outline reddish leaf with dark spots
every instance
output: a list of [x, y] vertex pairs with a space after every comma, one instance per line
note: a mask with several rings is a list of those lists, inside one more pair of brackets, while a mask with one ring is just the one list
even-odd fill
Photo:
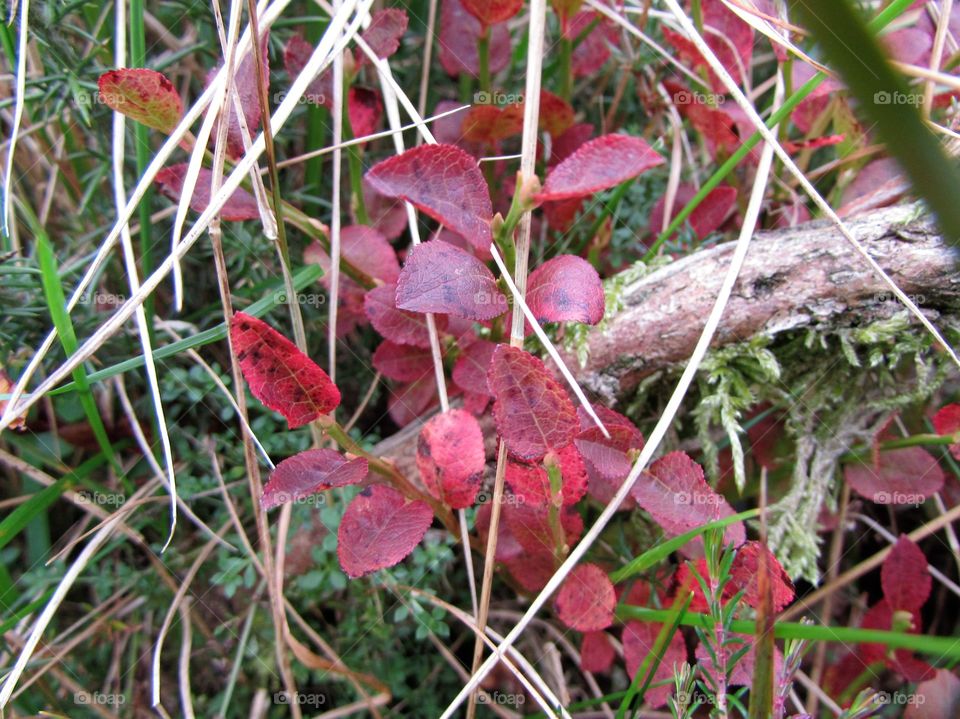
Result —
[[395, 385], [391, 390], [388, 399], [388, 412], [391, 419], [400, 427], [404, 427], [425, 414], [438, 404], [438, 399], [436, 383], [432, 372], [428, 375], [409, 383]]
[[[399, 344], [405, 344], [420, 347], [429, 347], [429, 336], [426, 323], [426, 318], [423, 314], [397, 309], [396, 304], [397, 287], [393, 284], [386, 284], [375, 288], [367, 292], [364, 299], [364, 309], [368, 318], [379, 333], [385, 338]], [[436, 317], [438, 330], [446, 325], [446, 317]]]
[[300, 500], [322, 491], [337, 487], [360, 483], [367, 477], [368, 465], [366, 459], [360, 458], [348, 459], [335, 450], [323, 448], [307, 450], [284, 460], [278, 464], [271, 474], [261, 497], [261, 506], [266, 510], [285, 503]]
[[458, 358], [453, 368], [452, 376], [455, 383], [464, 391], [481, 395], [492, 396], [487, 377], [491, 360], [498, 344], [485, 340], [477, 340], [466, 347]]
[[[465, 73], [475, 77], [479, 74], [479, 61], [477, 43], [483, 29], [482, 23], [466, 10], [461, 0], [442, 0], [441, 5], [438, 50], [438, 58], [445, 71], [453, 77]], [[511, 51], [509, 30], [503, 23], [489, 27], [489, 65], [491, 74], [499, 73], [509, 64]]]
[[[659, 708], [666, 704], [673, 691], [672, 680], [675, 665], [679, 666], [686, 661], [687, 655], [682, 633], [675, 632], [660, 659], [657, 670], [654, 674], [652, 684], [661, 685], [652, 687], [644, 694], [644, 700], [651, 708]], [[637, 672], [654, 646], [663, 625], [656, 623], [631, 620], [623, 627], [622, 640], [627, 675], [632, 679], [636, 677]]]
[[756, 541], [749, 541], [738, 548], [730, 570], [731, 582], [731, 594], [744, 589], [743, 599], [750, 607], [760, 608], [761, 597], [759, 593], [758, 577], [761, 563], [764, 554], [773, 598], [772, 604], [774, 612], [779, 612], [793, 600], [795, 592], [792, 582], [779, 562], [766, 546]]
[[550, 521], [550, 511], [548, 506], [524, 501], [518, 497], [510, 497], [502, 508], [503, 519], [508, 525], [512, 535], [526, 552], [559, 552], [564, 544], [569, 547], [574, 545], [583, 532], [583, 520], [575, 508], [569, 506], [561, 508], [559, 513], [561, 536], [555, 536]]
[[600, 567], [594, 564], [583, 564], [577, 566], [564, 581], [558, 593], [555, 604], [559, 619], [570, 628], [583, 632], [600, 631], [610, 626], [613, 622], [616, 599], [614, 588], [607, 575]]
[[[697, 239], [702, 240], [719, 228], [735, 208], [737, 191], [734, 187], [725, 186], [714, 189], [707, 195], [685, 221], [692, 228]], [[684, 184], [678, 187], [671, 210], [669, 220], [673, 219], [694, 196], [698, 190], [694, 185]], [[664, 215], [666, 200], [665, 194], [654, 205], [649, 218], [649, 227], [652, 234], [659, 235], [664, 228]]]
[[908, 447], [881, 452], [878, 464], [853, 462], [844, 466], [845, 479], [855, 491], [865, 498], [879, 504], [920, 504], [942, 488], [945, 476], [936, 459], [922, 447]]
[[458, 408], [433, 416], [420, 431], [417, 448], [417, 465], [424, 484], [433, 496], [455, 509], [467, 508], [473, 504], [480, 484], [485, 463], [485, 456], [482, 432], [477, 420], [467, 412]]
[[560, 255], [545, 262], [529, 275], [526, 302], [539, 322], [578, 322], [596, 325], [602, 319], [605, 308], [605, 297], [602, 283], [597, 272], [590, 263], [575, 255]]
[[[306, 66], [315, 49], [313, 45], [306, 41], [299, 35], [293, 35], [284, 48], [284, 63], [285, 69], [291, 81], [295, 80]], [[306, 101], [318, 105], [331, 108], [333, 100], [332, 70], [328, 69], [322, 73], [309, 84], [303, 96]]]
[[455, 145], [423, 145], [382, 161], [366, 172], [366, 180], [385, 196], [407, 200], [431, 217], [464, 237], [473, 245], [486, 250], [492, 241], [490, 225], [493, 212], [488, 188], [474, 158]]
[[548, 471], [538, 463], [526, 463], [508, 459], [506, 469], [505, 480], [514, 496], [526, 502], [541, 505], [554, 504], [557, 500], [561, 505], [572, 505], [581, 499], [586, 492], [587, 482], [586, 470], [579, 453], [573, 445], [569, 446], [556, 454], [556, 462], [560, 469], [560, 495], [558, 500], [554, 498]]
[[616, 28], [599, 13], [592, 11], [583, 11], [576, 14], [569, 22], [564, 36], [575, 42], [592, 25], [594, 26], [574, 49], [570, 64], [575, 77], [585, 77], [599, 72], [611, 55], [609, 44], [617, 44], [619, 39]]
[[[254, 53], [252, 48], [235, 69], [234, 81], [245, 121], [251, 140], [255, 139], [261, 120], [261, 108], [259, 99], [258, 80]], [[228, 105], [227, 152], [233, 159], [243, 155], [245, 151], [242, 131], [232, 100]], [[268, 47], [269, 33], [264, 33], [260, 40], [263, 76], [265, 81], [269, 84], [269, 64]], [[208, 83], [216, 75], [216, 69], [208, 75]]]
[[474, 142], [492, 144], [521, 133], [523, 128], [523, 106], [519, 104], [512, 104], [502, 108], [494, 105], [474, 105], [467, 113], [463, 120], [461, 131], [462, 138], [470, 142]]
[[[380, 59], [388, 58], [398, 50], [400, 41], [408, 26], [408, 17], [405, 11], [394, 8], [387, 8], [372, 13], [370, 25], [361, 34], [362, 39], [368, 44], [375, 55]], [[358, 47], [355, 51], [356, 65], [358, 69], [369, 62], [369, 57]]]
[[610, 636], [605, 631], [591, 631], [583, 634], [580, 649], [580, 668], [584, 671], [594, 673], [602, 673], [607, 671], [611, 668], [616, 657], [616, 652]]
[[[683, 452], [672, 452], [657, 460], [644, 472], [632, 488], [631, 493], [639, 505], [649, 513], [668, 535], [675, 536], [721, 518], [730, 516], [735, 513], [725, 499], [711, 488], [705, 481], [702, 468]], [[726, 528], [725, 540], [736, 545], [743, 544], [745, 537], [743, 522], [738, 522]], [[687, 546], [702, 547], [702, 540]]]
[[433, 361], [430, 349], [408, 345], [400, 345], [385, 339], [377, 348], [372, 359], [373, 366], [387, 378], [403, 382], [413, 381], [430, 375], [433, 370]]
[[921, 549], [905, 535], [901, 535], [881, 567], [881, 583], [885, 599], [894, 611], [918, 611], [926, 603], [932, 588], [932, 579], [928, 569], [928, 562]]
[[267, 407], [279, 412], [286, 418], [291, 429], [301, 426], [329, 413], [340, 404], [340, 393], [328, 375], [286, 338], [261, 320], [241, 312], [234, 315], [230, 325], [231, 340], [243, 374], [253, 395]]
[[[238, 187], [219, 212], [222, 219], [228, 221], [239, 221], [259, 219], [260, 215], [257, 203], [253, 195]], [[154, 180], [161, 194], [174, 201], [179, 201], [182, 191], [187, 168], [187, 162], [162, 168], [156, 175]], [[204, 168], [200, 168], [193, 194], [190, 199], [190, 208], [196, 212], [201, 213], [207, 209], [211, 198], [212, 172]]]
[[494, 352], [488, 374], [488, 383], [496, 399], [494, 411], [498, 431], [512, 456], [529, 461], [541, 459], [548, 451], [562, 449], [572, 441], [579, 427], [576, 411], [564, 389], [547, 371], [541, 360], [522, 350], [506, 345], [499, 345]]
[[[341, 229], [340, 244], [341, 258], [371, 277], [385, 283], [395, 283], [399, 278], [400, 266], [393, 248], [382, 234], [374, 228], [363, 225], [351, 225]], [[327, 252], [319, 242], [314, 242], [304, 253], [304, 260], [308, 262], [316, 262], [323, 268], [325, 273], [321, 280], [325, 287], [329, 287], [329, 273], [331, 265]], [[350, 281], [352, 286], [360, 287], [341, 273], [340, 282]]]
[[339, 527], [337, 552], [341, 567], [348, 576], [355, 578], [383, 568], [394, 566], [410, 554], [423, 538], [433, 519], [433, 512], [427, 503], [420, 501], [409, 501], [398, 491], [390, 487], [378, 484], [365, 489], [353, 499], [344, 514]]
[[375, 133], [379, 127], [383, 109], [380, 93], [376, 90], [355, 86], [351, 86], [348, 95], [348, 114], [353, 136], [357, 138], [364, 137]]
[[461, 0], [464, 8], [484, 25], [492, 25], [506, 21], [518, 13], [523, 4], [523, 0]]
[[432, 240], [412, 248], [400, 275], [396, 298], [398, 308], [409, 311], [443, 313], [476, 320], [487, 320], [502, 314], [508, 309], [506, 299], [498, 288], [494, 276], [484, 263], [466, 251], [441, 240]]
[[581, 430], [577, 436], [575, 443], [588, 466], [604, 477], [611, 480], [622, 480], [630, 471], [632, 464], [627, 452], [643, 449], [644, 440], [642, 435], [629, 419], [615, 411], [600, 405], [594, 405], [594, 409], [608, 431], [609, 437], [604, 436], [600, 429], [582, 407], [577, 408]]
[[[953, 403], [941, 407], [931, 420], [938, 435], [952, 435], [960, 431], [960, 404]], [[954, 458], [960, 460], [960, 443], [950, 444], [950, 451]]]
[[98, 80], [99, 98], [111, 109], [154, 129], [169, 133], [178, 125], [183, 113], [183, 106], [179, 94], [167, 78], [161, 73], [150, 69], [134, 68], [123, 68], [103, 73]]
[[584, 144], [572, 155], [556, 166], [548, 175], [542, 190], [534, 198], [540, 202], [584, 197], [617, 185], [663, 163], [664, 159], [642, 139], [625, 135], [612, 134], [599, 137]]

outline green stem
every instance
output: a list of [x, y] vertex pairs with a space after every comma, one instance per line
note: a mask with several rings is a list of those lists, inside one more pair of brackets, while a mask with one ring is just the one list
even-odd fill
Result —
[[550, 503], [548, 513], [548, 519], [551, 532], [554, 542], [554, 555], [558, 560], [562, 560], [568, 552], [566, 537], [560, 518], [559, 510], [562, 505], [562, 479], [560, 467], [554, 462], [545, 463], [550, 486]]
[[560, 74], [559, 95], [565, 102], [571, 102], [573, 85], [572, 64], [573, 42], [569, 37], [563, 36], [560, 40], [559, 72]]
[[[878, 448], [880, 452], [884, 451], [919, 446], [942, 446], [960, 443], [960, 436], [954, 435], [942, 435], [930, 433], [923, 433], [879, 443]], [[840, 463], [862, 462], [870, 459], [874, 448], [869, 446], [854, 449], [840, 457]]]
[[490, 61], [490, 38], [489, 27], [485, 27], [477, 42], [479, 70], [479, 83], [481, 91], [487, 93], [491, 92]]

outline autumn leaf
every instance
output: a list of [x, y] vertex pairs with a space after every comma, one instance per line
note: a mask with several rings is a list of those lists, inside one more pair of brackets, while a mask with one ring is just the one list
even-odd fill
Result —
[[[249, 193], [241, 188], [237, 188], [220, 210], [220, 218], [227, 221], [239, 221], [259, 219], [260, 214], [256, 199]], [[162, 168], [156, 175], [154, 180], [161, 194], [176, 202], [179, 202], [188, 166], [187, 162]], [[189, 205], [194, 212], [202, 213], [208, 208], [211, 198], [212, 172], [205, 168], [200, 168], [193, 194], [190, 199]]]
[[606, 573], [596, 564], [580, 564], [565, 579], [558, 593], [555, 604], [559, 619], [567, 626], [578, 631], [587, 632], [602, 630], [612, 625], [616, 600], [614, 588]]
[[169, 80], [161, 73], [150, 69], [134, 68], [123, 68], [103, 73], [98, 80], [99, 97], [110, 108], [149, 127], [169, 134], [179, 123], [183, 114], [183, 106], [179, 95]]
[[432, 495], [454, 509], [462, 509], [472, 505], [479, 489], [485, 462], [485, 456], [482, 432], [477, 420], [465, 410], [452, 409], [432, 417], [422, 428], [418, 439], [416, 461], [423, 482]]
[[348, 459], [333, 449], [310, 449], [288, 458], [279, 463], [271, 474], [265, 487], [260, 502], [263, 509], [270, 509], [281, 504], [300, 500], [325, 490], [362, 482], [369, 472], [366, 459], [360, 458]]

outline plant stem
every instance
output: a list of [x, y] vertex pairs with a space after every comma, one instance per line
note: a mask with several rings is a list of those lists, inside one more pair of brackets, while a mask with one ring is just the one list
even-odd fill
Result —
[[560, 40], [559, 74], [560, 73], [559, 95], [565, 102], [571, 102], [573, 85], [572, 66], [573, 41], [565, 35]]
[[491, 89], [490, 64], [490, 39], [489, 26], [483, 28], [483, 30], [477, 42], [478, 59], [479, 67], [479, 83], [481, 92], [489, 93]]
[[[928, 433], [924, 433], [878, 443], [877, 450], [884, 451], [919, 446], [942, 446], [960, 443], [960, 438], [957, 434], [943, 435]], [[840, 457], [840, 463], [862, 462], [869, 459], [873, 451], [873, 447], [868, 446], [854, 449]]]

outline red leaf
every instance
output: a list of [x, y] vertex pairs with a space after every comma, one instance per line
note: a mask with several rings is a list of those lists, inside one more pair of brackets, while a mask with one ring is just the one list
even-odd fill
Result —
[[526, 302], [539, 322], [578, 322], [597, 325], [603, 317], [605, 306], [604, 289], [598, 273], [588, 261], [573, 255], [559, 255], [542, 264], [529, 275]]
[[927, 560], [921, 549], [907, 536], [901, 535], [890, 553], [884, 561], [881, 570], [881, 581], [884, 597], [892, 610], [919, 611], [929, 597], [932, 586], [932, 579], [929, 573]]
[[183, 113], [182, 102], [178, 93], [170, 82], [162, 73], [148, 69], [121, 68], [104, 73], [98, 78], [99, 99], [113, 110], [154, 129], [169, 133], [178, 125]]
[[600, 631], [612, 625], [616, 600], [614, 588], [606, 573], [596, 564], [581, 564], [576, 567], [563, 582], [555, 601], [556, 608], [559, 619], [570, 628], [583, 632]]
[[463, 398], [464, 404], [464, 409], [473, 415], [479, 417], [485, 412], [486, 408], [490, 401], [490, 396], [468, 392], [464, 392]]
[[[864, 666], [877, 662], [882, 662], [905, 677], [909, 681], [917, 682], [926, 680], [933, 677], [933, 669], [923, 661], [915, 657], [911, 651], [904, 649], [896, 649], [891, 656], [886, 646], [878, 643], [863, 643], [858, 646], [858, 652]], [[894, 611], [884, 598], [878, 602], [865, 613], [861, 622], [861, 628], [889, 631], [893, 629], [894, 619]], [[911, 634], [918, 634], [923, 624], [918, 611], [910, 611], [909, 616], [910, 625], [906, 631]]]
[[406, 384], [395, 385], [391, 390], [388, 400], [388, 413], [392, 420], [400, 427], [404, 427], [425, 414], [438, 403], [438, 396], [435, 381], [432, 374]]
[[[653, 649], [662, 625], [656, 623], [631, 620], [624, 626], [622, 638], [625, 663], [628, 676], [633, 679], [647, 656]], [[673, 677], [675, 664], [679, 666], [686, 661], [687, 655], [681, 632], [675, 632], [665, 650], [653, 678], [652, 684], [660, 683]], [[673, 691], [672, 683], [668, 682], [661, 686], [651, 687], [644, 696], [645, 703], [654, 709], [666, 704]]]
[[539, 126], [554, 138], [558, 138], [574, 125], [574, 110], [571, 105], [558, 96], [545, 90], [541, 90], [540, 99]]
[[366, 459], [360, 458], [348, 459], [332, 449], [310, 449], [288, 458], [279, 463], [271, 474], [261, 497], [261, 506], [266, 510], [284, 503], [296, 501], [328, 489], [362, 482], [368, 473], [368, 465]]
[[[364, 311], [376, 330], [385, 338], [393, 342], [421, 347], [429, 347], [430, 343], [426, 322], [426, 318], [423, 314], [397, 309], [396, 304], [397, 287], [393, 284], [386, 284], [375, 288], [366, 293], [364, 300]], [[439, 330], [445, 326], [446, 318], [438, 315], [435, 319]]]
[[384, 195], [409, 201], [429, 216], [463, 236], [477, 248], [488, 249], [492, 240], [490, 224], [493, 213], [489, 192], [485, 181], [474, 159], [460, 148], [452, 145], [423, 145], [378, 163], [365, 175], [369, 183]]
[[[408, 26], [408, 17], [405, 11], [394, 8], [389, 8], [376, 11], [372, 15], [371, 23], [361, 34], [362, 39], [368, 44], [375, 55], [380, 59], [384, 59], [394, 54], [399, 49], [400, 41]], [[365, 54], [358, 48], [355, 52], [356, 65], [358, 69], [370, 61]]]
[[577, 409], [581, 430], [574, 442], [588, 465], [606, 478], [619, 481], [626, 477], [632, 466], [632, 461], [626, 454], [632, 450], [641, 450], [644, 445], [643, 436], [628, 418], [602, 405], [594, 405], [594, 409], [608, 431], [610, 438], [605, 437], [600, 429], [581, 407]]
[[[941, 407], [931, 420], [938, 435], [952, 435], [960, 431], [960, 404], [953, 403]], [[960, 460], [960, 443], [956, 443], [949, 446], [952, 456], [956, 459]]]
[[[722, 186], [711, 191], [688, 217], [686, 221], [692, 229], [697, 239], [702, 240], [720, 227], [736, 206], [737, 189], [727, 186]], [[671, 221], [694, 196], [698, 190], [694, 185], [679, 185], [673, 204], [670, 216]], [[649, 216], [649, 227], [652, 234], [659, 235], [663, 228], [666, 195], [663, 195], [654, 206]]]
[[[820, 116], [824, 113], [833, 97], [843, 89], [842, 85], [834, 79], [827, 77], [792, 112], [791, 118], [799, 130], [805, 134], [809, 133]], [[817, 73], [816, 69], [809, 64], [798, 59], [792, 63], [791, 82], [793, 87], [800, 88]]]
[[960, 680], [952, 671], [945, 669], [937, 669], [934, 677], [919, 684], [912, 693], [916, 701], [909, 703], [904, 714], [904, 719], [940, 719], [944, 717], [955, 717], [960, 715]]
[[571, 505], [583, 498], [586, 493], [588, 481], [587, 471], [584, 460], [575, 444], [571, 443], [557, 452], [556, 456], [561, 469], [563, 504]]
[[[721, 518], [730, 516], [735, 513], [725, 499], [711, 488], [705, 481], [702, 468], [683, 452], [673, 452], [657, 460], [641, 475], [631, 491], [638, 504], [649, 513], [668, 535], [675, 536]], [[726, 527], [725, 540], [736, 545], [743, 544], [745, 533], [742, 521]], [[701, 541], [694, 546], [703, 546]]]
[[515, 581], [525, 590], [529, 592], [537, 592], [544, 588], [556, 570], [557, 564], [554, 556], [551, 551], [547, 551], [542, 548], [536, 551], [524, 551], [517, 555], [505, 560], [504, 563]]
[[[284, 49], [284, 63], [285, 69], [291, 80], [295, 80], [306, 66], [315, 49], [313, 45], [305, 40], [299, 35], [294, 35], [287, 43]], [[320, 106], [331, 108], [333, 101], [333, 79], [332, 72], [329, 68], [309, 84], [303, 96], [307, 101]]]
[[477, 340], [466, 347], [458, 358], [453, 368], [452, 375], [454, 382], [464, 391], [480, 395], [492, 396], [487, 379], [490, 363], [497, 344], [486, 340]]
[[524, 460], [540, 460], [548, 451], [562, 449], [572, 441], [578, 428], [576, 411], [562, 386], [548, 373], [541, 360], [522, 350], [506, 345], [499, 345], [493, 355], [488, 375], [488, 383], [496, 399], [494, 411], [498, 432], [512, 455]]
[[548, 201], [543, 203], [542, 208], [544, 214], [547, 220], [549, 227], [559, 233], [563, 233], [569, 230], [573, 224], [585, 201], [585, 197], [578, 197], [570, 199], [555, 201]]
[[555, 167], [548, 175], [542, 190], [535, 197], [539, 202], [584, 197], [617, 185], [663, 163], [664, 159], [642, 139], [623, 135], [612, 134], [599, 137], [584, 144], [575, 153]]
[[[460, 0], [443, 0], [441, 4], [438, 57], [445, 71], [453, 77], [465, 73], [474, 77], [479, 75], [479, 64], [477, 44], [484, 25], [466, 9]], [[511, 48], [508, 28], [503, 24], [498, 24], [489, 28], [490, 40], [490, 57], [489, 61], [490, 73], [494, 75], [504, 69], [510, 61]]]
[[[505, 479], [514, 496], [526, 502], [539, 505], [553, 504], [554, 500], [548, 472], [541, 464], [530, 464], [507, 459]], [[555, 455], [561, 474], [561, 485], [560, 502], [564, 505], [572, 505], [581, 499], [586, 491], [587, 482], [586, 471], [579, 453], [572, 444]]]
[[357, 138], [364, 137], [375, 133], [379, 126], [382, 115], [383, 109], [380, 93], [376, 90], [355, 86], [351, 86], [348, 93], [348, 114], [353, 136]]
[[609, 635], [602, 630], [583, 633], [580, 650], [580, 667], [584, 672], [603, 673], [610, 669], [616, 656], [616, 652]]
[[692, 564], [702, 579], [709, 581], [709, 571], [706, 559], [701, 557], [695, 560], [683, 562], [678, 568], [674, 578], [677, 595], [681, 592], [692, 592], [693, 596], [688, 608], [692, 612], [709, 612], [709, 603], [700, 582], [691, 567]]
[[[752, 686], [756, 660], [755, 652], [756, 646], [754, 636], [734, 634], [726, 637], [724, 647], [719, 648], [719, 653], [724, 657], [724, 669], [728, 670], [733, 666], [727, 683], [731, 686]], [[720, 672], [714, 661], [714, 657], [704, 644], [700, 642], [696, 649], [695, 654], [700, 670], [707, 676], [716, 681]], [[783, 658], [781, 653], [775, 647], [774, 652], [774, 677], [780, 676]], [[749, 649], [734, 662], [734, 655], [741, 651], [749, 644]]]
[[441, 240], [432, 240], [413, 247], [409, 253], [397, 286], [397, 306], [401, 309], [418, 312], [445, 313], [476, 320], [487, 320], [502, 314], [507, 310], [506, 298], [498, 289], [494, 276], [484, 263], [469, 253]]
[[588, 123], [580, 123], [572, 126], [561, 135], [554, 139], [551, 149], [550, 165], [556, 165], [574, 153], [578, 148], [591, 139], [594, 129], [592, 124]]
[[518, 13], [523, 4], [523, 0], [462, 0], [463, 7], [484, 25], [492, 25], [506, 21]]
[[738, 548], [730, 572], [732, 586], [728, 585], [732, 595], [738, 591], [744, 590], [743, 600], [751, 607], [760, 608], [761, 598], [759, 594], [758, 577], [760, 570], [761, 554], [766, 556], [766, 564], [773, 596], [772, 603], [774, 612], [779, 612], [793, 600], [795, 592], [792, 582], [776, 558], [765, 545], [756, 541], [749, 541]]
[[559, 515], [563, 537], [554, 537], [549, 518], [549, 508], [545, 505], [525, 502], [522, 498], [510, 496], [506, 499], [502, 511], [502, 520], [508, 524], [511, 533], [526, 552], [548, 552], [552, 554], [558, 548], [557, 544], [561, 541], [570, 546], [576, 543], [583, 531], [583, 521], [579, 513], [571, 506], [561, 508]]
[[[495, 557], [501, 563], [524, 554], [524, 549], [513, 535], [507, 522], [502, 519], [498, 525], [498, 538]], [[490, 500], [492, 496], [490, 492], [482, 492], [477, 497], [479, 504], [476, 515], [475, 526], [479, 537], [485, 546], [489, 536], [489, 530], [492, 507]], [[551, 554], [551, 565], [553, 560]]]
[[461, 127], [461, 137], [469, 142], [492, 144], [521, 133], [523, 128], [523, 106], [519, 104], [508, 105], [503, 108], [485, 103], [472, 106], [463, 119]]
[[[254, 51], [252, 49], [235, 68], [234, 81], [247, 128], [251, 138], [255, 140], [261, 119], [261, 111]], [[231, 100], [228, 104], [227, 152], [233, 159], [243, 155], [245, 150], [241, 128]], [[264, 80], [269, 84], [269, 58], [268, 47], [269, 33], [264, 33], [260, 40]], [[208, 76], [208, 84], [216, 76], [216, 68]], [[311, 54], [314, 48], [310, 47], [307, 57]]]
[[[383, 235], [374, 228], [363, 225], [351, 225], [341, 229], [340, 244], [341, 258], [371, 277], [387, 284], [394, 283], [399, 279], [400, 267], [394, 249]], [[323, 268], [325, 273], [321, 280], [325, 287], [329, 287], [329, 273], [331, 264], [325, 249], [316, 241], [304, 253], [304, 261], [315, 262]], [[351, 278], [341, 275], [341, 283]]]
[[[220, 216], [225, 221], [241, 221], [261, 218], [255, 197], [241, 188], [237, 188], [221, 209]], [[188, 164], [184, 163], [163, 168], [155, 175], [155, 181], [161, 194], [174, 201], [179, 201], [183, 186]], [[208, 208], [211, 196], [212, 172], [204, 168], [200, 168], [193, 194], [190, 200], [190, 208], [196, 212], [201, 213]]]
[[429, 419], [420, 431], [417, 448], [417, 465], [423, 482], [432, 495], [454, 509], [466, 508], [473, 504], [480, 485], [485, 464], [485, 455], [482, 431], [476, 419], [465, 410], [452, 409]]
[[433, 363], [432, 354], [429, 349], [407, 345], [400, 345], [385, 339], [377, 348], [372, 359], [373, 366], [386, 377], [397, 381], [406, 382], [417, 380], [430, 375], [433, 370]]
[[401, 235], [408, 225], [404, 202], [385, 196], [370, 185], [365, 177], [362, 182], [362, 191], [367, 212], [371, 225], [380, 232], [389, 241], [394, 240]]
[[845, 478], [852, 488], [865, 498], [879, 504], [921, 504], [943, 487], [945, 476], [936, 459], [922, 447], [909, 447], [881, 452], [878, 466], [862, 463], [848, 463], [843, 470]]
[[565, 34], [567, 38], [575, 41], [594, 21], [598, 20], [597, 24], [574, 49], [571, 60], [571, 69], [575, 77], [583, 77], [593, 75], [599, 71], [607, 61], [611, 53], [607, 43], [616, 43], [619, 38], [615, 29], [601, 14], [591, 11], [584, 11], [576, 14], [569, 23]]
[[344, 514], [338, 532], [338, 558], [345, 573], [352, 578], [395, 565], [409, 555], [422, 539], [433, 520], [433, 512], [427, 503], [420, 501], [408, 501], [396, 489], [383, 485], [374, 485], [365, 489], [353, 499]]
[[340, 392], [327, 374], [291, 342], [264, 322], [240, 311], [232, 317], [230, 330], [232, 342], [243, 374], [253, 395], [267, 407], [279, 412], [286, 418], [291, 429], [302, 426], [334, 410], [340, 404]]
[[783, 144], [784, 149], [791, 154], [805, 150], [812, 150], [839, 144], [844, 141], [846, 135], [840, 134], [832, 134], [834, 135], [823, 136], [807, 140], [787, 142]]

